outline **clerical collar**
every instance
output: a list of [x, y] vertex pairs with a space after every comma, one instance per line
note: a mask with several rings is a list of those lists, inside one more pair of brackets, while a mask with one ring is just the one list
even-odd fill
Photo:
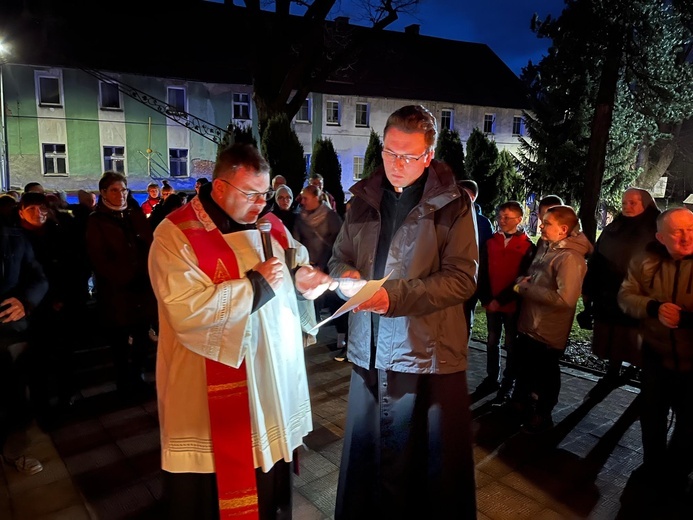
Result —
[[212, 187], [213, 182], [209, 182], [200, 187], [199, 195], [199, 199], [205, 211], [223, 235], [226, 234], [245, 230], [256, 229], [256, 224], [242, 224], [237, 222], [227, 215], [225, 211], [214, 201], [211, 195]]
[[428, 176], [428, 168], [426, 168], [420, 177], [416, 179], [413, 183], [408, 186], [404, 187], [397, 187], [393, 186], [387, 177], [387, 175], [383, 175], [382, 189], [393, 192], [398, 196], [399, 196], [415, 187], [424, 186]]

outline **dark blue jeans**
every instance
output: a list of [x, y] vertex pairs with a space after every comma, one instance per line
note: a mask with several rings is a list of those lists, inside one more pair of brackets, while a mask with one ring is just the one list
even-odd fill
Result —
[[500, 374], [501, 362], [501, 339], [504, 328], [505, 333], [504, 344], [507, 353], [505, 370], [503, 372], [503, 379], [509, 381], [514, 381], [516, 374], [514, 347], [517, 336], [517, 313], [495, 312], [486, 311], [488, 339], [487, 340], [487, 377], [498, 380]]

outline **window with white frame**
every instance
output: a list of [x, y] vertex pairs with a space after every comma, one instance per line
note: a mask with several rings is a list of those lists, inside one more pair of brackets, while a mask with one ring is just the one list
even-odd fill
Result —
[[524, 118], [521, 116], [514, 116], [513, 119], [513, 132], [512, 130], [513, 135], [520, 136], [524, 135]]
[[359, 180], [362, 178], [364, 165], [364, 156], [354, 156], [353, 161], [353, 180]]
[[174, 113], [181, 114], [186, 112], [186, 92], [184, 88], [180, 87], [168, 87], [167, 92], [167, 102], [170, 106], [169, 110]]
[[326, 101], [326, 116], [325, 120], [328, 125], [340, 125], [340, 107], [338, 101]]
[[100, 81], [100, 108], [104, 110], [122, 110], [121, 99], [121, 94], [116, 83]]
[[188, 149], [183, 149], [171, 148], [169, 151], [169, 155], [170, 173], [171, 177], [188, 177]]
[[39, 98], [39, 105], [44, 106], [62, 106], [61, 85], [60, 77], [57, 76], [42, 75], [38, 76]]
[[441, 109], [441, 119], [440, 128], [444, 129], [453, 130], [453, 110], [449, 109]]
[[125, 174], [125, 166], [124, 147], [120, 146], [103, 146], [104, 171], [112, 171]]
[[43, 173], [48, 176], [53, 175], [67, 175], [67, 170], [66, 165], [67, 161], [66, 148], [66, 144], [42, 144], [43, 156]]
[[306, 122], [311, 123], [311, 107], [310, 98], [306, 98], [302, 104], [296, 116], [296, 122]]
[[369, 127], [369, 103], [356, 103], [355, 122], [355, 126], [360, 127]]
[[484, 117], [483, 132], [486, 134], [495, 134], [495, 124], [496, 118], [495, 114], [485, 114]]
[[247, 93], [233, 93], [233, 120], [250, 120], [250, 95]]

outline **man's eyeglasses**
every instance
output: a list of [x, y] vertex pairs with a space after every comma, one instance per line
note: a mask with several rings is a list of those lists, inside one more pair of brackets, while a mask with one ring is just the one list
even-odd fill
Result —
[[265, 202], [273, 197], [275, 192], [271, 189], [269, 189], [265, 192], [245, 192], [224, 179], [220, 178], [218, 180], [222, 181], [235, 189], [244, 195], [249, 203], [257, 203], [261, 201]]
[[117, 188], [113, 187], [115, 188], [108, 188], [106, 191], [110, 193], [117, 194], [127, 194], [129, 191], [129, 189], [125, 188]]
[[418, 161], [429, 153], [429, 150], [427, 150], [418, 157], [410, 155], [403, 155], [397, 154], [388, 150], [383, 150], [382, 153], [383, 158], [387, 159], [394, 163], [398, 160], [402, 161], [403, 163], [407, 165], [413, 162], [417, 162]]

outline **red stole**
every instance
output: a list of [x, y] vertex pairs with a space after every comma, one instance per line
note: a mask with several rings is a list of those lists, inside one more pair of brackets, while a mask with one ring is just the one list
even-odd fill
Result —
[[[206, 358], [207, 389], [211, 432], [219, 500], [220, 518], [224, 519], [237, 517], [258, 518], [258, 502], [252, 445], [246, 369], [243, 363], [236, 369]], [[196, 254], [200, 267], [215, 284], [240, 277], [236, 256], [216, 226], [206, 230], [197, 213], [205, 211], [197, 198], [167, 216], [185, 235]], [[267, 214], [273, 225], [271, 234], [284, 248], [288, 247], [288, 239], [283, 224], [274, 214]]]

